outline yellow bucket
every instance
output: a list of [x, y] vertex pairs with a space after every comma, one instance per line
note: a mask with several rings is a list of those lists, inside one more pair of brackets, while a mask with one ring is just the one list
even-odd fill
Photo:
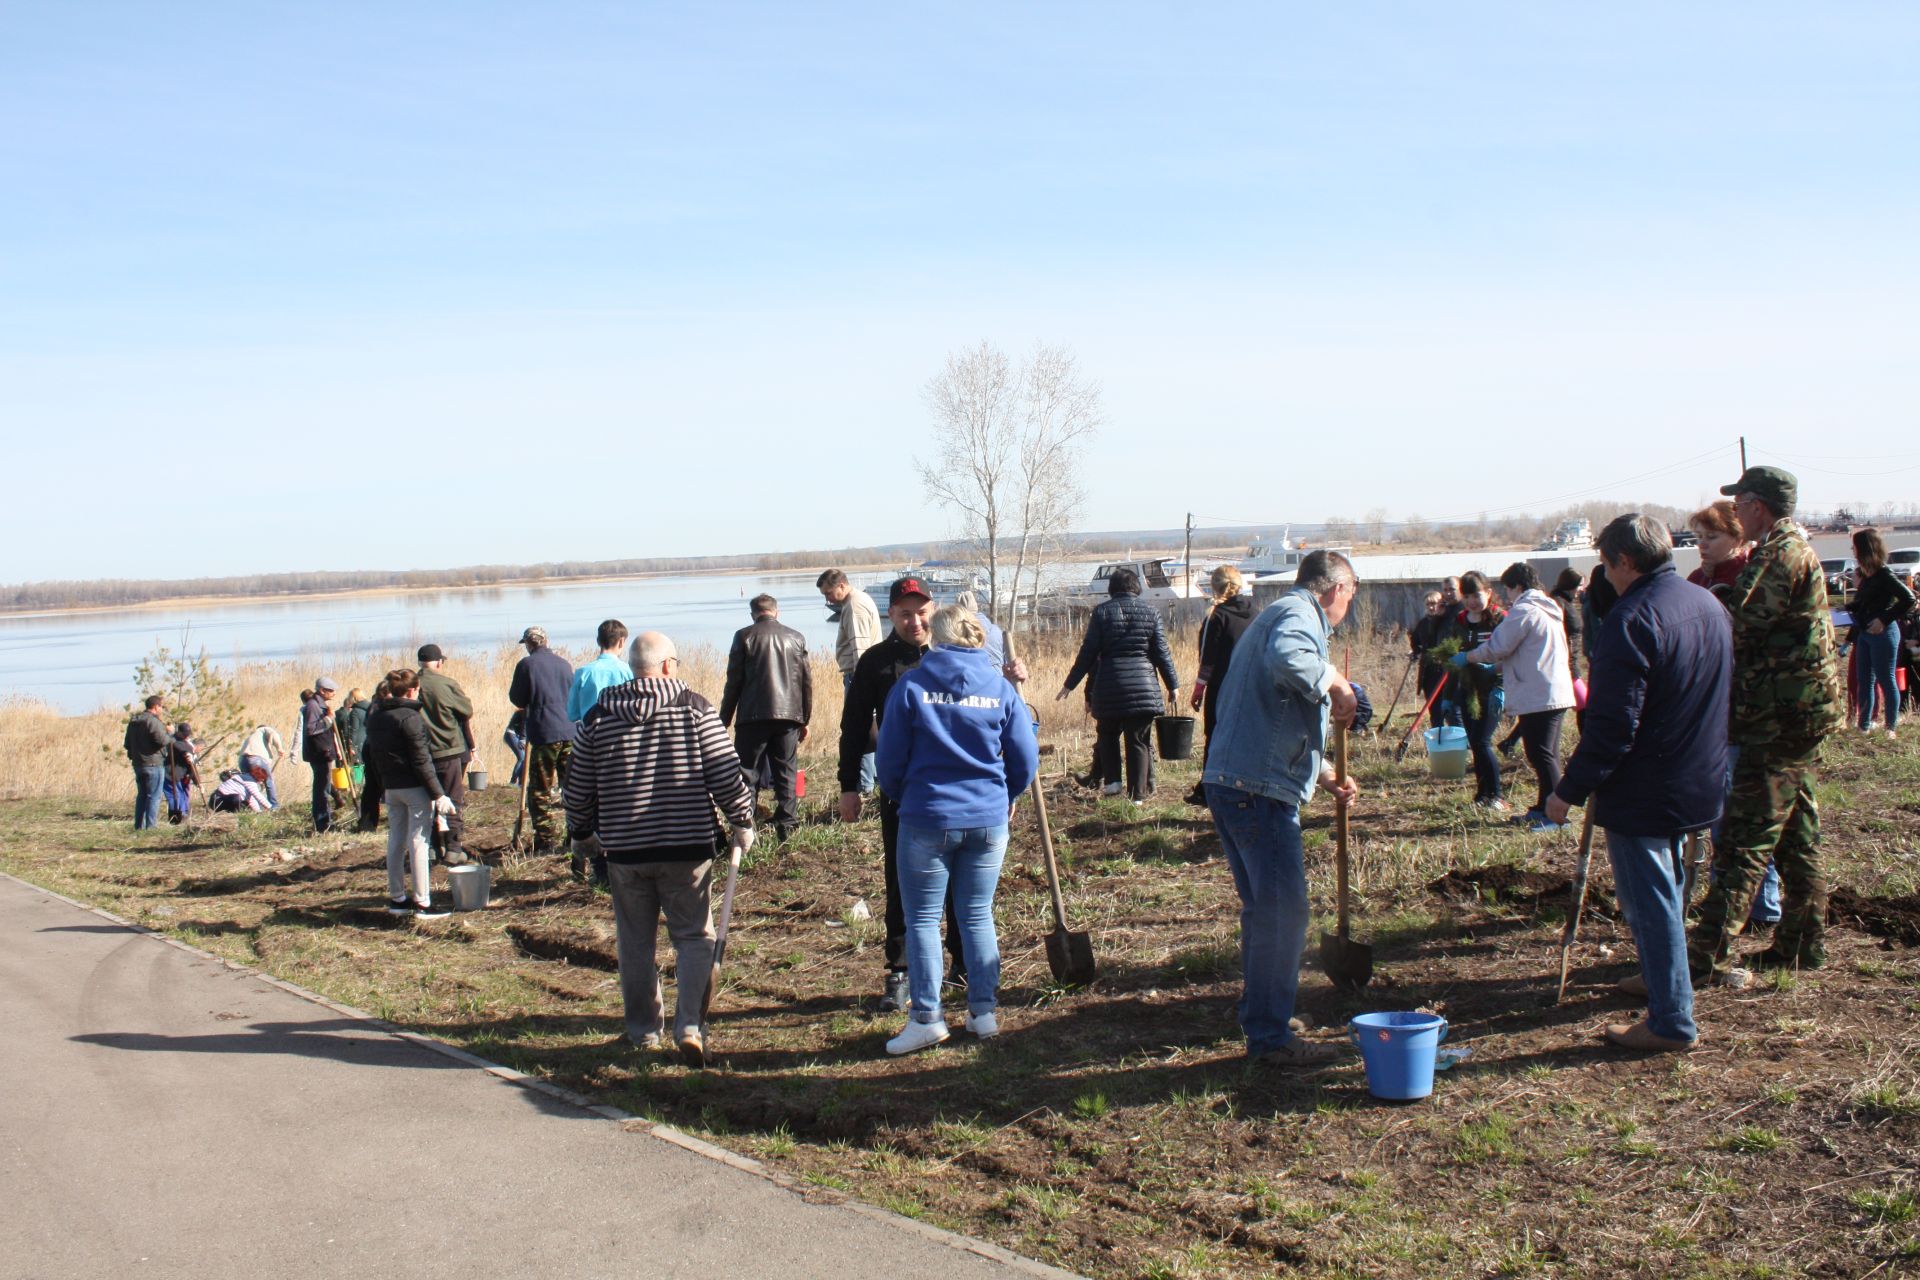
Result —
[[348, 790], [350, 783], [350, 771], [344, 767], [334, 767], [331, 772], [331, 780], [334, 788], [340, 790]]

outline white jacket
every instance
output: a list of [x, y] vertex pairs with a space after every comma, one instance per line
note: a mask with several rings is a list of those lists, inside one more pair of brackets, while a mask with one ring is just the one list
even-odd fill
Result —
[[1537, 588], [1523, 592], [1485, 643], [1467, 653], [1469, 661], [1498, 663], [1502, 671], [1506, 711], [1516, 715], [1570, 708], [1575, 705], [1563, 609], [1555, 599]]
[[877, 605], [868, 593], [857, 588], [851, 590], [839, 608], [835, 656], [836, 664], [845, 676], [851, 676], [861, 654], [881, 639], [882, 633]]

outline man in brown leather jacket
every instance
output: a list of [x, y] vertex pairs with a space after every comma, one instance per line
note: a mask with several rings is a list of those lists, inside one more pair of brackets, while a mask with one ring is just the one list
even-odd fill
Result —
[[726, 682], [719, 714], [722, 724], [735, 727], [735, 746], [749, 778], [758, 779], [763, 758], [770, 767], [776, 798], [774, 822], [778, 839], [786, 840], [797, 820], [796, 777], [798, 747], [805, 739], [811, 714], [811, 673], [804, 636], [778, 622], [778, 601], [762, 593], [749, 602], [754, 624], [735, 633], [729, 655]]

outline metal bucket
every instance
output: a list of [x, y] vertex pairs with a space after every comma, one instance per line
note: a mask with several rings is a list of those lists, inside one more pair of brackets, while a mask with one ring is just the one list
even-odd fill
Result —
[[1196, 722], [1193, 716], [1162, 715], [1155, 718], [1155, 727], [1159, 756], [1162, 760], [1175, 761], [1184, 760], [1190, 757], [1194, 740]]
[[487, 790], [488, 780], [488, 772], [484, 769], [469, 769], [467, 773], [467, 790], [475, 792]]
[[448, 879], [452, 906], [455, 911], [470, 911], [486, 909], [490, 898], [490, 867], [479, 863], [449, 868]]

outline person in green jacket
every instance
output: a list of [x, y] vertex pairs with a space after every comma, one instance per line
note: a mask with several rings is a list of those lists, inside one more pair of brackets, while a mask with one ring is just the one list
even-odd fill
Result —
[[438, 645], [430, 643], [419, 647], [419, 707], [427, 726], [429, 751], [442, 791], [454, 801], [455, 811], [446, 817], [447, 829], [438, 834], [440, 856], [447, 866], [462, 865], [469, 860], [464, 850], [464, 803], [466, 792], [465, 772], [473, 751], [474, 739], [471, 728], [473, 704], [458, 682], [443, 672], [444, 654]]
[[335, 713], [336, 728], [340, 735], [345, 754], [345, 763], [350, 766], [362, 764], [362, 755], [367, 731], [366, 727], [367, 715], [371, 708], [371, 701], [365, 698], [361, 689], [352, 687], [348, 692], [342, 705]]

